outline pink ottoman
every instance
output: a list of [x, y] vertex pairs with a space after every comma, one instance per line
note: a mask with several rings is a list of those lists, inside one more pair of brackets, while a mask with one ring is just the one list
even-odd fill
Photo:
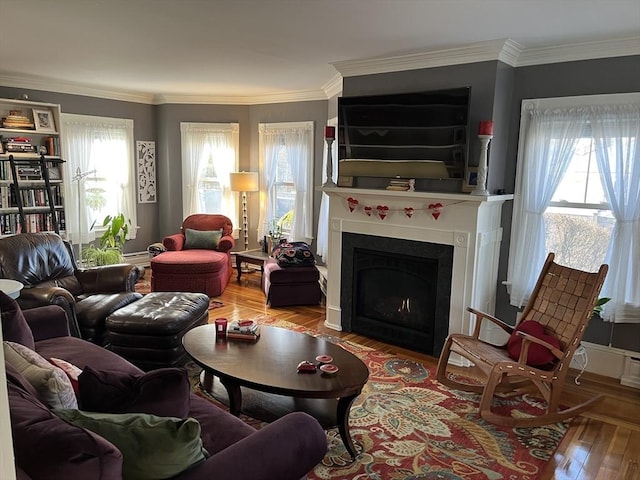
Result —
[[151, 292], [191, 292], [204, 293], [211, 297], [220, 296], [229, 281], [232, 273], [228, 254], [212, 250], [191, 249], [191, 250], [168, 251], [151, 258]]
[[316, 305], [320, 303], [322, 296], [319, 280], [319, 270], [314, 266], [288, 267], [284, 268], [280, 267], [275, 259], [269, 258], [264, 263], [262, 279], [262, 287], [267, 299], [267, 303], [274, 307], [300, 305]]

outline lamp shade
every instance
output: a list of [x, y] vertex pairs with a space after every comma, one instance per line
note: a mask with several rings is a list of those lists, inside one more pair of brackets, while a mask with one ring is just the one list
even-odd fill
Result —
[[230, 190], [238, 192], [253, 192], [259, 190], [259, 181], [257, 172], [238, 172], [234, 173], [230, 173]]

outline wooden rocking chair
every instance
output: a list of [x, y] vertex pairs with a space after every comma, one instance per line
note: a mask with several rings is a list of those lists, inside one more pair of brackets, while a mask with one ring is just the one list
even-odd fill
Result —
[[[481, 393], [480, 414], [485, 420], [499, 425], [528, 427], [555, 423], [580, 414], [601, 399], [602, 395], [591, 398], [583, 403], [562, 409], [561, 396], [571, 360], [580, 343], [596, 302], [608, 269], [608, 265], [602, 265], [597, 273], [590, 273], [555, 264], [553, 253], [549, 253], [535, 287], [523, 312], [518, 326], [513, 327], [490, 315], [471, 308], [467, 309], [478, 318], [473, 335], [451, 334], [447, 339], [438, 363], [437, 380], [450, 388]], [[523, 387], [532, 384], [538, 389], [547, 403], [546, 413], [536, 416], [524, 418], [513, 418], [497, 414], [490, 408], [495, 392], [514, 392]], [[485, 385], [470, 385], [457, 382], [447, 375], [447, 364], [452, 351], [474, 363], [487, 377]], [[516, 361], [509, 354], [507, 344], [500, 346], [493, 345], [479, 339], [481, 324], [485, 319], [495, 323], [510, 335], [510, 341], [516, 339], [522, 342], [519, 357]], [[528, 319], [542, 324], [547, 340], [557, 339], [550, 343], [517, 329]], [[552, 360], [544, 366], [531, 366], [527, 362], [531, 349], [541, 349], [533, 345], [540, 345], [547, 348], [542, 350]]]

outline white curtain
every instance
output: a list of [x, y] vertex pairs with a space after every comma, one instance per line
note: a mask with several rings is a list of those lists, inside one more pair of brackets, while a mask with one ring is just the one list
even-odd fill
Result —
[[545, 224], [543, 215], [566, 171], [586, 121], [586, 113], [584, 109], [575, 108], [558, 110], [539, 110], [525, 104], [523, 108], [523, 127], [520, 131], [524, 133], [519, 152], [514, 199], [514, 206], [507, 280], [509, 287], [511, 305], [519, 307], [524, 305], [533, 289], [546, 255], [545, 248]]
[[592, 107], [591, 124], [596, 147], [596, 156], [604, 189], [613, 214], [616, 220], [605, 260], [610, 269], [600, 296], [612, 298], [604, 307], [602, 317], [615, 322], [640, 323], [640, 104]]
[[[323, 192], [322, 195], [318, 222], [316, 244], [316, 252], [326, 264], [329, 246], [328, 244], [329, 230], [329, 196]], [[337, 182], [338, 173], [337, 169], [338, 165], [338, 141], [332, 142], [332, 181]], [[323, 148], [322, 185], [327, 181], [327, 163], [328, 159], [327, 148]], [[337, 118], [332, 118], [326, 124], [337, 127]]]
[[259, 128], [260, 140], [262, 183], [265, 189], [261, 193], [261, 205], [258, 240], [267, 234], [270, 223], [275, 219], [275, 206], [271, 197], [274, 193], [273, 187], [276, 180], [278, 159], [282, 149], [285, 149], [287, 162], [295, 190], [294, 213], [289, 240], [310, 242], [313, 236], [312, 221], [312, 203], [311, 199], [312, 179], [311, 163], [313, 152], [313, 122], [301, 122], [297, 123], [260, 124]]
[[62, 151], [66, 161], [64, 165], [66, 181], [64, 185], [65, 198], [76, 200], [67, 202], [65, 206], [66, 214], [66, 233], [69, 240], [76, 243], [87, 243], [95, 239], [95, 232], [89, 229], [94, 220], [103, 221], [96, 218], [86, 201], [87, 192], [85, 183], [99, 177], [101, 186], [106, 187], [105, 193], [110, 215], [121, 213], [132, 222], [127, 238], [135, 240], [137, 231], [136, 194], [134, 157], [133, 120], [70, 114], [62, 114]]
[[[230, 189], [230, 173], [238, 170], [239, 123], [222, 124], [202, 123], [190, 123], [182, 122], [181, 127], [182, 172], [183, 194], [183, 218], [196, 213], [221, 213], [236, 221], [238, 217], [238, 206], [237, 197]], [[222, 190], [221, 208], [219, 212], [206, 212], [199, 190], [201, 182], [204, 178], [210, 161], [212, 161], [216, 176]]]

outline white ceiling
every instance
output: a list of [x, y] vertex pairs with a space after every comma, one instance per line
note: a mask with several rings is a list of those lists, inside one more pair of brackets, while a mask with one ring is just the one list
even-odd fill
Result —
[[263, 98], [325, 98], [330, 85], [340, 77], [337, 70], [355, 61], [377, 57], [387, 58], [452, 49], [482, 42], [511, 39], [520, 49], [542, 51], [547, 47], [624, 39], [640, 52], [640, 0], [54, 0], [0, 0], [0, 85], [37, 88], [72, 93], [91, 92], [108, 97], [110, 91], [152, 98], [220, 98], [242, 101]]

